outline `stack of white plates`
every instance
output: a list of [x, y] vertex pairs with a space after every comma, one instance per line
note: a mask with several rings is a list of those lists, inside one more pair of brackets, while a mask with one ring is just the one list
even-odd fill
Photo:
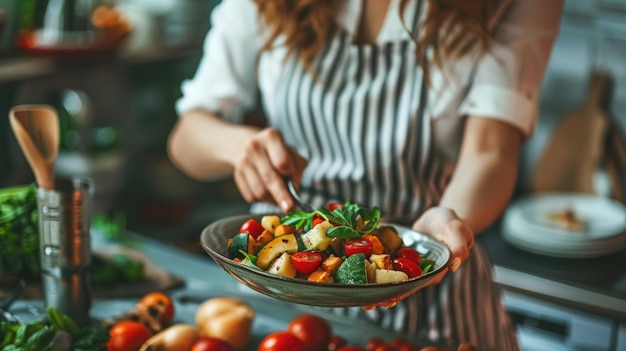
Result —
[[[522, 197], [514, 201], [504, 213], [502, 225], [502, 236], [507, 242], [521, 249], [536, 253], [550, 256], [572, 258], [586, 258], [604, 256], [618, 252], [626, 248], [626, 207], [621, 203], [609, 198], [594, 195], [565, 193], [542, 193]], [[550, 218], [550, 214], [560, 211], [570, 211], [585, 224], [582, 228], [575, 229], [566, 229]]]

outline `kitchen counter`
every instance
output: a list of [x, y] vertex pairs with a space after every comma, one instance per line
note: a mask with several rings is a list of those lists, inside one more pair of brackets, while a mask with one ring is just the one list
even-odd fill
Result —
[[504, 289], [527, 295], [545, 301], [549, 301], [578, 310], [613, 319], [622, 322], [626, 322], [626, 250], [604, 257], [578, 259], [550, 257], [532, 253], [516, 248], [503, 240], [498, 230], [500, 225], [497, 224], [479, 236], [479, 240], [484, 246], [494, 265], [495, 279]]
[[[396, 337], [402, 337], [425, 346], [434, 344], [389, 331], [363, 321], [357, 323], [346, 317], [330, 313], [326, 310], [310, 306], [294, 304], [271, 298], [253, 290], [236, 281], [209, 258], [187, 252], [143, 235], [129, 233], [123, 244], [139, 250], [164, 270], [185, 280], [185, 286], [168, 291], [176, 303], [175, 321], [183, 323], [193, 324], [198, 305], [207, 299], [220, 296], [232, 296], [240, 298], [250, 304], [256, 312], [250, 345], [245, 351], [254, 351], [263, 337], [272, 332], [285, 329], [290, 320], [301, 314], [314, 313], [323, 317], [331, 324], [334, 333], [344, 337], [353, 344], [364, 346], [368, 338], [377, 337], [390, 341]], [[94, 299], [90, 313], [93, 320], [97, 321], [121, 315], [133, 309], [140, 296], [133, 297], [127, 295], [119, 298]], [[15, 301], [10, 311], [26, 322], [44, 319], [43, 301], [36, 299]], [[96, 248], [107, 244], [92, 236], [92, 247]]]

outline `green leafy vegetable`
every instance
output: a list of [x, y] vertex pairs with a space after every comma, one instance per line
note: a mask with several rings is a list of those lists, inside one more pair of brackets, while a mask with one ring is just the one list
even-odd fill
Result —
[[36, 188], [36, 184], [29, 184], [0, 189], [0, 273], [18, 274], [24, 279], [31, 281], [40, 278], [41, 273], [39, 251], [39, 227]]
[[310, 230], [314, 218], [319, 217], [336, 224], [327, 231], [326, 235], [330, 237], [335, 237], [343, 239], [352, 238], [373, 232], [377, 227], [381, 215], [379, 207], [369, 209], [358, 205], [347, 200], [342, 208], [335, 208], [332, 212], [325, 207], [321, 207], [313, 212], [307, 212], [299, 210], [293, 210], [282, 219], [282, 223], [306, 231]]
[[101, 327], [80, 327], [68, 316], [60, 312], [54, 308], [49, 308], [45, 310], [47, 319], [24, 323], [4, 322], [0, 323], [0, 351], [43, 351], [48, 350], [54, 346], [59, 332], [63, 332], [69, 334], [72, 341], [72, 351], [106, 351], [106, 345], [110, 337], [108, 331]]

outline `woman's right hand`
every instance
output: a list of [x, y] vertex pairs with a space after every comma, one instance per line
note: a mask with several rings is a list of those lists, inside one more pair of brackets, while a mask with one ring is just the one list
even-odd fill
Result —
[[284, 212], [288, 212], [295, 204], [286, 186], [285, 179], [291, 179], [296, 185], [300, 184], [303, 171], [307, 164], [307, 160], [292, 146], [286, 144], [281, 133], [276, 128], [270, 127], [261, 130], [244, 142], [240, 155], [234, 162], [234, 179], [237, 186], [244, 199], [248, 202], [266, 202], [278, 205]]

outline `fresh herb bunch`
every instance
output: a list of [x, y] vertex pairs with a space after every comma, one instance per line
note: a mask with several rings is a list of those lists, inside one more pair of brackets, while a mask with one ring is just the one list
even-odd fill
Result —
[[370, 233], [376, 229], [380, 218], [380, 210], [377, 206], [371, 209], [360, 206], [347, 200], [343, 206], [335, 207], [332, 211], [324, 206], [312, 212], [308, 212], [299, 210], [291, 210], [282, 220], [283, 224], [307, 231], [312, 227], [313, 220], [317, 217], [327, 220], [333, 223], [333, 227], [329, 228], [326, 234], [329, 237], [336, 237], [342, 239], [354, 238]]
[[[43, 351], [52, 349], [59, 350], [70, 349], [74, 351], [106, 351], [106, 344], [109, 339], [109, 335], [106, 329], [99, 327], [80, 327], [68, 316], [60, 312], [54, 308], [46, 308], [46, 319], [34, 321], [29, 323], [5, 322], [0, 323], [1, 342], [0, 347], [0, 351]], [[59, 337], [59, 333], [65, 334], [65, 338]]]
[[39, 235], [36, 188], [35, 184], [29, 184], [0, 189], [0, 273], [17, 274], [26, 280], [39, 279], [41, 271], [39, 253]]

